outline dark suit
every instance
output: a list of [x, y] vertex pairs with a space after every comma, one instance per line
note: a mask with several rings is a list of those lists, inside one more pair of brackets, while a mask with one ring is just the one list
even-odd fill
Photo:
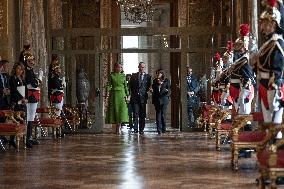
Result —
[[165, 133], [166, 131], [165, 116], [167, 108], [167, 106], [169, 103], [170, 85], [170, 81], [167, 79], [165, 79], [162, 83], [158, 83], [157, 79], [156, 78], [153, 82], [152, 87], [153, 91], [152, 98], [152, 103], [154, 104], [156, 112], [156, 117], [157, 131], [160, 135], [161, 132]]
[[140, 73], [133, 73], [131, 77], [129, 84], [129, 86], [131, 97], [130, 102], [132, 105], [133, 110], [134, 130], [136, 133], [138, 130], [138, 119], [139, 121], [139, 132], [143, 132], [145, 126], [146, 110], [146, 106], [148, 98], [148, 92], [151, 86], [151, 76], [148, 74], [144, 73], [142, 79], [143, 77], [142, 81], [141, 78]]
[[6, 87], [6, 89], [10, 89], [9, 80], [9, 75], [7, 73], [4, 73], [0, 74], [0, 109], [9, 109], [10, 107], [10, 95], [5, 95], [3, 91]]
[[198, 106], [199, 101], [197, 96], [196, 95], [199, 89], [198, 86], [198, 82], [197, 78], [193, 75], [189, 75], [191, 76], [187, 76], [187, 92], [194, 92], [194, 95], [187, 95], [187, 104], [188, 116], [189, 126], [191, 127], [195, 127], [195, 121], [193, 109], [197, 106]]

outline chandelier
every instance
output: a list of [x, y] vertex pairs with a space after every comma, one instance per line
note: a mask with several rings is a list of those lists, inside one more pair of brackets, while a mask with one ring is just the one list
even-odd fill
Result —
[[116, 0], [117, 4], [122, 7], [124, 14], [126, 20], [134, 23], [138, 23], [147, 22], [151, 21], [154, 13], [153, 4], [153, 0]]

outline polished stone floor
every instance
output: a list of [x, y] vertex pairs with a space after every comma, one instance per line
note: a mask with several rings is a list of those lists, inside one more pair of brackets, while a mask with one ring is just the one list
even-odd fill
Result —
[[149, 126], [144, 135], [140, 135], [129, 133], [126, 127], [123, 130], [123, 134], [118, 135], [110, 134], [108, 128], [104, 134], [92, 135], [69, 135], [60, 140], [49, 140], [45, 139], [41, 140], [41, 144], [29, 150], [22, 150], [18, 153], [11, 149], [0, 153], [0, 188], [7, 188], [31, 189], [38, 188], [43, 189], [48, 188], [57, 189], [61, 188], [100, 189], [194, 189], [198, 188], [201, 189], [245, 189], [256, 188], [255, 179], [258, 174], [256, 162], [254, 158], [240, 160], [241, 167], [240, 171], [236, 173], [231, 170], [230, 163], [230, 155], [229, 146], [225, 146], [220, 153], [215, 151], [213, 139], [207, 139], [203, 133], [182, 133], [173, 130], [163, 135], [157, 135], [154, 128]]

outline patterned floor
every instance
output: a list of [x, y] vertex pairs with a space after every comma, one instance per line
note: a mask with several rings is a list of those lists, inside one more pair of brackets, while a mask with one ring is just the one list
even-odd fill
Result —
[[230, 155], [229, 146], [223, 147], [221, 151], [217, 152], [214, 145], [214, 140], [208, 138], [202, 133], [184, 133], [174, 130], [162, 135], [157, 135], [154, 127], [148, 124], [145, 134], [141, 135], [130, 133], [125, 126], [123, 129], [123, 133], [119, 135], [111, 134], [110, 127], [106, 128], [104, 134], [92, 135], [69, 135], [60, 140], [52, 140], [42, 139], [41, 144], [29, 150], [22, 150], [18, 153], [11, 149], [0, 153], [0, 188], [38, 188], [42, 189], [47, 188], [58, 189], [60, 188], [101, 189], [194, 189], [198, 188], [203, 189], [245, 189], [256, 188], [255, 179], [258, 175], [257, 165], [254, 158], [244, 159], [240, 160], [240, 171], [236, 173], [231, 170], [230, 163]]

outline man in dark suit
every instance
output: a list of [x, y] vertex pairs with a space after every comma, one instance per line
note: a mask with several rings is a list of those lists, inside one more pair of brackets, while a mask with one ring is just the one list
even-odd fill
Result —
[[168, 80], [165, 76], [164, 70], [160, 69], [155, 73], [157, 74], [157, 78], [154, 79], [152, 86], [152, 103], [154, 104], [156, 112], [156, 120], [157, 130], [158, 134], [165, 133], [166, 131], [166, 117], [165, 119], [167, 107], [169, 103], [170, 87], [170, 83], [169, 78]]
[[9, 80], [8, 67], [8, 63], [10, 63], [6, 60], [1, 60], [0, 63], [0, 108], [1, 110], [5, 109], [9, 109], [10, 107], [10, 89]]
[[189, 123], [188, 126], [193, 128], [195, 125], [194, 108], [198, 106], [198, 98], [196, 95], [198, 91], [198, 81], [196, 77], [192, 74], [192, 68], [188, 67], [187, 68], [187, 101], [188, 119]]
[[145, 68], [146, 66], [144, 62], [140, 62], [138, 67], [140, 72], [132, 74], [132, 76], [129, 83], [130, 95], [131, 93], [130, 103], [132, 104], [133, 110], [134, 130], [135, 133], [138, 133], [138, 119], [139, 121], [139, 133], [142, 134], [144, 133], [145, 122], [146, 114], [146, 106], [148, 98], [148, 91], [150, 90], [151, 84], [151, 77], [150, 75], [145, 73]]
[[[8, 63], [10, 63], [6, 60], [0, 60], [0, 108], [1, 110], [5, 110], [10, 109], [10, 89], [9, 80], [8, 67]], [[0, 145], [1, 145], [3, 149], [5, 149], [3, 145], [4, 144], [8, 142], [8, 139], [4, 136], [0, 136]], [[6, 119], [4, 118], [0, 118], [0, 122], [2, 123], [6, 121]]]

